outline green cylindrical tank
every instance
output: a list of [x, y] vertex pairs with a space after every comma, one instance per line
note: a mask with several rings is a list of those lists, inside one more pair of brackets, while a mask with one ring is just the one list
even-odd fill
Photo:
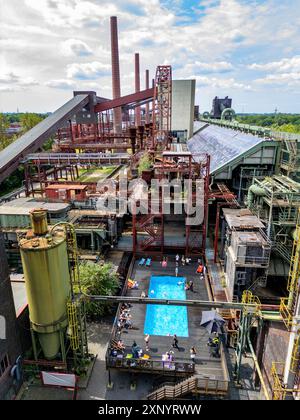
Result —
[[[58, 232], [52, 235], [47, 234], [20, 240], [20, 247], [26, 287], [30, 318], [32, 328], [37, 334], [46, 360], [55, 358], [60, 348], [60, 331], [65, 331], [68, 323], [67, 318], [67, 301], [70, 295], [70, 277], [68, 263], [68, 256], [65, 236], [63, 232]], [[39, 223], [45, 223], [40, 220]]]

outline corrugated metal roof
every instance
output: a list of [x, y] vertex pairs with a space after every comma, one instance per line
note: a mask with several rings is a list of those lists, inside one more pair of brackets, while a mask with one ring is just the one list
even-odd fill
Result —
[[203, 153], [208, 153], [211, 157], [211, 165], [210, 167], [211, 173], [225, 165], [240, 155], [243, 154], [255, 146], [264, 141], [264, 139], [248, 134], [233, 130], [212, 125], [210, 125], [194, 135], [188, 142], [188, 147], [192, 154]]
[[250, 229], [258, 228], [262, 228], [266, 227], [264, 225], [256, 215], [251, 214], [250, 210], [248, 214], [243, 214], [240, 209], [235, 209], [225, 208], [224, 207], [223, 212], [225, 219], [228, 224], [230, 229], [235, 228], [245, 228], [246, 226]]
[[31, 210], [38, 208], [42, 208], [47, 210], [50, 212], [58, 212], [70, 209], [70, 205], [67, 203], [61, 203], [38, 201], [34, 200], [31, 198], [19, 198], [0, 205], [0, 214], [7, 215], [28, 215]]

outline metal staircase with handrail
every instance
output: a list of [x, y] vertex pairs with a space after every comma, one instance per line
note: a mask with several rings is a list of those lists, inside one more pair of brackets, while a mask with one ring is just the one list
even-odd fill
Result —
[[203, 377], [200, 375], [193, 375], [174, 384], [170, 383], [166, 383], [160, 386], [147, 395], [147, 400], [158, 400], [177, 399], [185, 396], [189, 394], [199, 394], [222, 395], [226, 395], [228, 391], [228, 382], [223, 380], [209, 378]]

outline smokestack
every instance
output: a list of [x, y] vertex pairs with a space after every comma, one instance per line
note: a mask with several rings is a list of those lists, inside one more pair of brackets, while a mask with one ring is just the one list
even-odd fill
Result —
[[[146, 89], [149, 89], [149, 70], [146, 70], [145, 75], [145, 85]], [[147, 103], [146, 106], [146, 116], [145, 123], [148, 124], [149, 124], [150, 120], [149, 111], [149, 103]]]
[[[135, 53], [135, 92], [139, 92], [140, 90], [140, 70], [139, 53]], [[136, 107], [135, 110], [135, 124], [136, 126], [140, 126], [141, 124], [141, 109], [140, 107]]]
[[[121, 96], [120, 77], [119, 57], [118, 40], [118, 36], [117, 17], [113, 15], [110, 19], [111, 37], [111, 51], [112, 73], [112, 83], [113, 99], [119, 98]], [[114, 111], [114, 129], [115, 133], [121, 133], [122, 129], [122, 112], [121, 108], [115, 108]]]

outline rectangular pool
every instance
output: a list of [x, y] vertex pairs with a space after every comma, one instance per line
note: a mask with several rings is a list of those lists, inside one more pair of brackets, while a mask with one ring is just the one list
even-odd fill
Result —
[[[183, 306], [151, 305], [147, 305], [146, 310], [146, 315], [144, 327], [144, 334], [166, 336], [175, 334], [179, 337], [188, 337], [188, 318], [187, 307]], [[149, 298], [153, 298], [175, 300], [186, 300], [186, 292], [184, 288], [186, 278], [182, 277], [164, 276], [151, 276], [148, 294]]]

